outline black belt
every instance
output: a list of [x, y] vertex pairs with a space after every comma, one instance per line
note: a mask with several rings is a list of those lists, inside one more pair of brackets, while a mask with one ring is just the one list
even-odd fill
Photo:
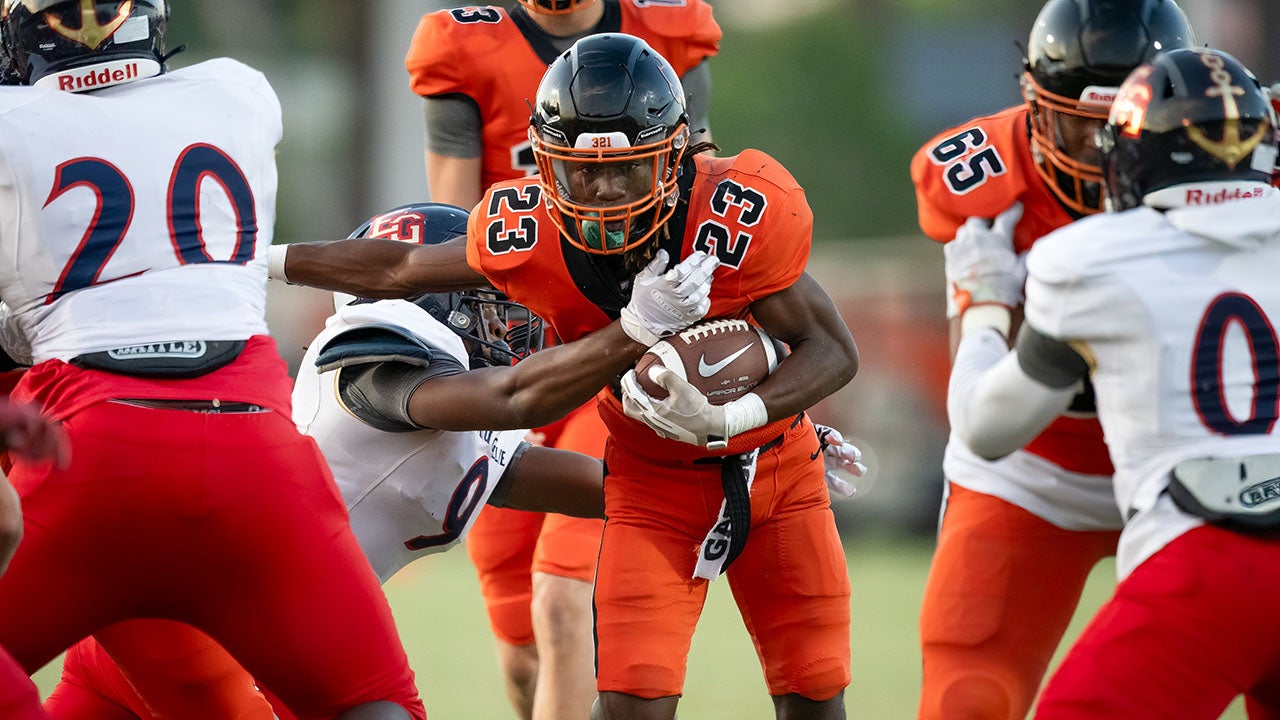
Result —
[[[747, 462], [751, 454], [747, 453], [694, 459], [694, 464], [722, 464], [721, 481], [725, 499], [725, 516], [730, 525], [729, 546], [721, 570], [722, 574], [739, 555], [745, 546], [751, 523], [750, 497], [746, 482]], [[781, 445], [785, 437], [783, 433], [760, 446], [754, 456], [757, 460], [759, 455]], [[799, 413], [787, 429], [793, 429], [803, 421], [804, 413]]]
[[238, 414], [270, 412], [270, 408], [246, 402], [226, 402], [215, 399], [211, 400], [179, 400], [157, 399], [127, 398], [116, 398], [112, 402], [143, 408], [172, 410], [203, 413], [226, 414]]

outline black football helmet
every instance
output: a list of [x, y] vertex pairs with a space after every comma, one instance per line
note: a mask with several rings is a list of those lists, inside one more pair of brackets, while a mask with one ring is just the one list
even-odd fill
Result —
[[1031, 116], [1031, 143], [1039, 175], [1061, 204], [1076, 217], [1102, 210], [1101, 175], [1096, 149], [1091, 145], [1096, 131], [1105, 121], [1117, 88], [1134, 68], [1153, 58], [1158, 52], [1193, 46], [1194, 36], [1185, 15], [1173, 0], [1049, 0], [1042, 8], [1030, 34], [1022, 79], [1023, 95]]
[[[463, 339], [468, 349], [471, 368], [512, 364], [542, 348], [543, 343], [542, 320], [522, 305], [508, 300], [504, 294], [492, 289], [479, 289], [461, 292], [424, 294], [410, 300]], [[467, 235], [468, 212], [460, 208], [442, 203], [419, 203], [405, 205], [374, 216], [352, 232], [349, 238], [379, 238], [425, 245], [439, 244]], [[335, 306], [373, 301], [335, 293]]]
[[0, 15], [0, 47], [7, 73], [22, 84], [46, 86], [69, 91], [93, 90], [163, 73], [166, 69], [163, 39], [168, 19], [168, 0], [0, 0], [4, 3]]
[[622, 254], [645, 243], [673, 213], [678, 199], [677, 172], [689, 143], [689, 130], [682, 85], [670, 63], [639, 38], [619, 32], [586, 36], [551, 63], [537, 90], [529, 135], [544, 194], [553, 208], [552, 219], [568, 242], [584, 252], [596, 254]]
[[517, 0], [518, 4], [523, 6], [530, 12], [541, 14], [569, 14], [585, 7], [597, 0]]
[[1230, 54], [1201, 47], [1164, 53], [1134, 71], [1121, 87], [1108, 119], [1098, 137], [1108, 209], [1121, 211], [1143, 204], [1163, 208], [1194, 204], [1207, 204], [1259, 194], [1270, 182], [1275, 165], [1275, 114], [1258, 80]]

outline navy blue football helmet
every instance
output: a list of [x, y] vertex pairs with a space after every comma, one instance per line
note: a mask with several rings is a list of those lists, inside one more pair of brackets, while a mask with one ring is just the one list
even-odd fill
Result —
[[[543, 343], [542, 320], [521, 304], [509, 301], [504, 294], [492, 289], [479, 289], [461, 292], [423, 294], [410, 300], [463, 339], [469, 350], [471, 368], [510, 365], [540, 349]], [[417, 203], [402, 206], [373, 216], [350, 234], [348, 238], [378, 238], [425, 245], [435, 245], [466, 237], [469, 214], [459, 207], [441, 203]], [[339, 306], [351, 302], [372, 302], [335, 293], [335, 304]]]

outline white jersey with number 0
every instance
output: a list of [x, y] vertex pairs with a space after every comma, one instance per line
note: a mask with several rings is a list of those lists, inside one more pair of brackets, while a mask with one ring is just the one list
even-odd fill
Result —
[[416, 558], [450, 548], [464, 538], [527, 432], [523, 430], [496, 432], [456, 432], [432, 430], [398, 433], [378, 430], [357, 419], [338, 401], [335, 370], [318, 374], [314, 363], [321, 347], [344, 330], [373, 323], [390, 324], [407, 330], [428, 345], [448, 353], [466, 368], [469, 359], [460, 338], [417, 306], [403, 300], [385, 300], [374, 303], [346, 305], [328, 319], [325, 330], [311, 343], [301, 364], [293, 395], [294, 419], [300, 430], [316, 440], [330, 467], [348, 507], [353, 531], [382, 582]]
[[232, 59], [216, 59], [146, 79], [82, 94], [30, 87], [0, 87], [0, 297], [12, 310], [12, 322], [28, 339], [34, 362], [143, 343], [182, 340], [234, 340], [265, 333], [266, 251], [272, 240], [277, 182], [274, 151], [283, 131], [279, 101], [262, 74]]
[[1028, 257], [1026, 321], [1043, 334], [1068, 342], [1094, 364], [1092, 375], [1099, 415], [1116, 469], [1114, 493], [1127, 520], [1118, 551], [1118, 571], [1122, 578], [1151, 554], [1202, 521], [1177, 509], [1166, 492], [1170, 469], [1187, 458], [1280, 453], [1277, 414], [1280, 397], [1280, 279], [1280, 192], [1269, 188], [1258, 197], [1217, 205], [1188, 207], [1161, 212], [1146, 207], [1082, 219], [1036, 242]]

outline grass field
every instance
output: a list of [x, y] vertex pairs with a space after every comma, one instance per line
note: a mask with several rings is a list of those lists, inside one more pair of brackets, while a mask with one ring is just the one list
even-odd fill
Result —
[[[387, 589], [431, 720], [497, 720], [513, 717], [499, 681], [493, 647], [475, 577], [465, 552], [458, 550], [415, 563], [388, 582]], [[848, 544], [847, 551], [853, 586], [853, 682], [845, 695], [850, 719], [905, 720], [914, 717], [920, 665], [916, 624], [931, 548], [931, 543], [859, 539]], [[715, 584], [693, 643], [685, 695], [679, 707], [682, 720], [772, 720], [773, 715], [753, 649], [735, 609], [726, 582]], [[1096, 567], [1068, 636], [1074, 637], [1112, 589], [1114, 566], [1109, 562]], [[36, 674], [37, 685], [47, 694], [57, 679], [57, 663]], [[1243, 720], [1245, 716], [1238, 702], [1223, 716], [1224, 720]]]

